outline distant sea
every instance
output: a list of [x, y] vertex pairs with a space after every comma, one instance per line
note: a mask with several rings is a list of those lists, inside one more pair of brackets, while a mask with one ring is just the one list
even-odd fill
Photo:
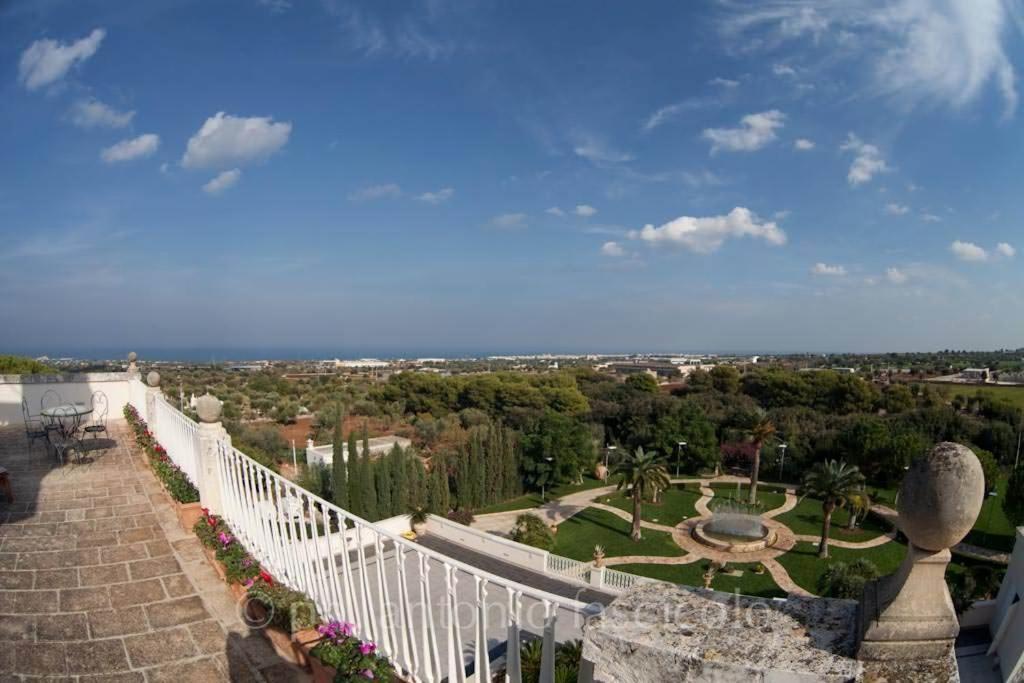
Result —
[[30, 357], [71, 358], [82, 360], [113, 360], [124, 359], [129, 351], [135, 351], [141, 361], [176, 361], [210, 363], [232, 361], [277, 360], [305, 360], [375, 358], [388, 359], [442, 358], [446, 359], [481, 358], [490, 356], [535, 355], [635, 354], [692, 354], [715, 353], [722, 355], [749, 355], [757, 352], [725, 351], [709, 352], [698, 350], [693, 351], [635, 350], [581, 350], [553, 349], [541, 350], [517, 349], [429, 349], [335, 348], [162, 348], [139, 346], [124, 348], [83, 348], [54, 346], [29, 348], [0, 349], [0, 354], [11, 353]]

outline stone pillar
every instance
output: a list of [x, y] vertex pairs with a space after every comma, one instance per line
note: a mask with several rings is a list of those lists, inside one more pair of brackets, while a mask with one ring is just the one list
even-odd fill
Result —
[[599, 567], [595, 566], [591, 568], [589, 576], [590, 578], [590, 584], [598, 588], [602, 588], [604, 585], [605, 568], [603, 566]]
[[149, 426], [151, 432], [155, 430], [156, 415], [155, 404], [156, 398], [160, 392], [160, 377], [159, 373], [155, 371], [150, 371], [146, 377], [147, 388], [146, 391], [146, 414], [144, 418]]
[[199, 448], [198, 479], [196, 483], [202, 505], [214, 514], [223, 515], [224, 511], [222, 502], [220, 472], [218, 468], [219, 448], [220, 442], [231, 447], [231, 439], [220, 420], [223, 404], [215, 397], [207, 393], [197, 399], [196, 408], [199, 419]]
[[905, 662], [948, 659], [953, 656], [953, 645], [959, 630], [959, 623], [943, 576], [951, 556], [949, 548], [961, 541], [974, 525], [984, 500], [984, 475], [977, 457], [963, 445], [945, 442], [936, 445], [928, 455], [915, 461], [904, 478], [899, 493], [899, 526], [909, 541], [908, 552], [900, 568], [893, 574], [868, 583], [865, 587], [859, 607], [859, 635], [858, 658], [867, 661]]
[[137, 379], [141, 379], [141, 375], [136, 364], [137, 356], [136, 352], [128, 352], [127, 360], [128, 358], [128, 364], [127, 373], [130, 379], [134, 378]]

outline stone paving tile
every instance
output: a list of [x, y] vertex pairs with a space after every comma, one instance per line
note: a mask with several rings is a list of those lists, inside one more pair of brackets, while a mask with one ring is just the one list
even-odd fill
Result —
[[151, 682], [308, 680], [308, 676], [282, 664], [264, 638], [249, 634], [240, 622], [235, 600], [209, 567], [194, 536], [180, 529], [169, 499], [133, 446], [123, 427], [113, 426], [105, 449], [95, 452], [90, 463], [58, 466], [38, 446], [29, 453], [20, 429], [0, 428], [0, 461], [11, 473], [16, 503], [0, 500], [0, 680], [68, 680], [80, 683], [142, 683]]

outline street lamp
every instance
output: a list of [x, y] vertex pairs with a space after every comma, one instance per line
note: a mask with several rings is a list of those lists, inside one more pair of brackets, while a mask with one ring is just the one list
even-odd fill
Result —
[[679, 441], [678, 444], [677, 458], [676, 469], [676, 478], [680, 478], [680, 461], [682, 456], [682, 452], [687, 445], [687, 441]]
[[607, 468], [609, 464], [609, 455], [611, 451], [615, 451], [618, 447], [614, 445], [608, 445], [606, 448], [604, 465]]
[[[988, 531], [990, 527], [992, 511], [995, 506], [994, 500], [993, 502], [989, 503], [989, 508], [986, 517], [985, 529], [983, 532], [983, 543], [987, 544], [988, 540]], [[989, 491], [986, 496], [993, 499], [998, 495], [997, 491]]]
[[[542, 503], [546, 501], [546, 476], [542, 484]], [[545, 456], [544, 460], [550, 463], [554, 460], [552, 456]], [[547, 474], [550, 475], [550, 468]]]
[[778, 447], [780, 450], [779, 480], [781, 483], [783, 480], [783, 474], [784, 464], [785, 452], [788, 446], [788, 444], [781, 442]]

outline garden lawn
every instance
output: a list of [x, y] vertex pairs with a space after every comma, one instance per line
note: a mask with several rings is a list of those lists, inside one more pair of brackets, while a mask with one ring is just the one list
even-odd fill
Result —
[[[810, 498], [803, 498], [795, 508], [774, 518], [787, 526], [796, 534], [821, 536], [824, 515], [821, 501]], [[830, 539], [858, 542], [870, 540], [888, 531], [888, 527], [873, 515], [869, 515], [859, 523], [858, 527], [851, 531], [845, 528], [849, 520], [849, 512], [844, 508], [838, 508], [833, 513], [831, 522]]]
[[595, 545], [603, 545], [607, 557], [634, 555], [677, 556], [685, 555], [685, 551], [676, 544], [668, 533], [646, 529], [642, 529], [642, 539], [636, 543], [629, 538], [631, 524], [609, 512], [593, 508], [587, 508], [560, 524], [555, 537], [556, 541], [552, 553], [581, 561], [589, 561], [593, 559], [593, 552]]
[[[785, 490], [779, 487], [758, 485], [758, 501], [761, 505], [761, 512], [768, 512], [781, 506], [785, 501]], [[741, 484], [738, 493], [736, 483], [712, 483], [711, 487], [715, 494], [709, 504], [713, 504], [715, 498], [737, 498], [744, 503], [749, 499], [749, 484]]]
[[1008, 482], [1008, 477], [1004, 474], [999, 477], [996, 488], [997, 496], [987, 496], [974, 528], [964, 540], [968, 543], [1005, 552], [1012, 552], [1014, 543], [1015, 533], [1014, 526], [1006, 517], [1002, 506], [1002, 502], [1006, 494]]
[[477, 515], [528, 509], [535, 508], [543, 504], [543, 502], [539, 493], [530, 493], [485, 507], [475, 512]]
[[[721, 573], [716, 575], [712, 583], [712, 588], [719, 591], [736, 592], [746, 595], [769, 598], [774, 597], [785, 597], [785, 592], [780, 589], [767, 571], [759, 575], [752, 571], [757, 563], [729, 563], [727, 570], [739, 570], [743, 573], [737, 577]], [[702, 587], [706, 562], [700, 561], [682, 565], [662, 565], [637, 563], [611, 566], [613, 569], [687, 586]]]
[[889, 542], [875, 547], [864, 549], [850, 549], [829, 547], [829, 558], [821, 559], [817, 557], [817, 544], [800, 542], [794, 548], [777, 558], [778, 562], [783, 565], [795, 583], [813, 593], [818, 594], [818, 581], [829, 565], [835, 562], [851, 562], [862, 557], [871, 561], [879, 570], [881, 575], [889, 574], [896, 570], [902, 561], [906, 551], [906, 546], [897, 542]]
[[[643, 503], [641, 510], [641, 518], [646, 521], [671, 526], [675, 526], [684, 520], [698, 515], [694, 505], [701, 497], [698, 484], [687, 484], [685, 485], [675, 485], [669, 489], [663, 491], [658, 504], [647, 502]], [[594, 501], [610, 505], [632, 514], [633, 501], [622, 491], [617, 491], [611, 494], [600, 496]]]

